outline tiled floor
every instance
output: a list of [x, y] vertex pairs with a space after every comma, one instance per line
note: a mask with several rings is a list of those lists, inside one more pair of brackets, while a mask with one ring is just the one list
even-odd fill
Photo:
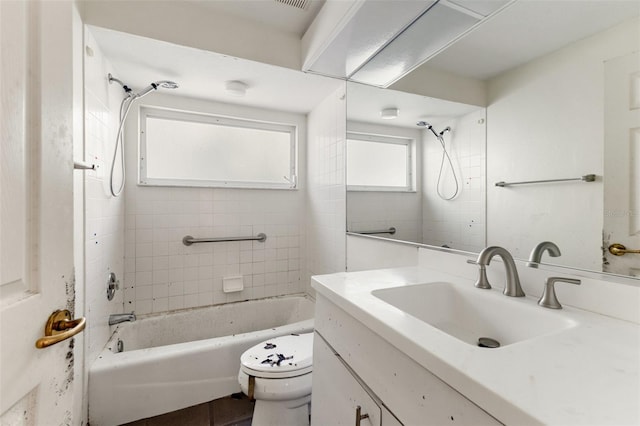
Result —
[[122, 426], [250, 426], [253, 411], [254, 403], [245, 396], [235, 395], [215, 400], [158, 416], [129, 423]]

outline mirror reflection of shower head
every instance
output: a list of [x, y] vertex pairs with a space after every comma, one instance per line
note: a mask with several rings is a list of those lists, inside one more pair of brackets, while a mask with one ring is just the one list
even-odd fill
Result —
[[448, 126], [445, 128], [440, 132], [439, 133], [434, 130], [432, 125], [425, 121], [419, 121], [415, 124], [420, 127], [425, 127], [429, 130], [437, 137], [441, 137], [445, 134], [443, 133], [450, 132], [452, 128]]
[[420, 127], [425, 127], [429, 130], [437, 137], [439, 137], [438, 133], [434, 130], [432, 125], [425, 121], [419, 121], [415, 124]]
[[[436, 191], [439, 197], [444, 200], [447, 201], [453, 200], [459, 193], [459, 184], [452, 160], [446, 148], [444, 137], [444, 133], [452, 131], [451, 127], [447, 126], [439, 133], [434, 130], [432, 125], [425, 121], [419, 121], [415, 124], [420, 127], [424, 127], [432, 132], [442, 146], [442, 154], [440, 168], [436, 185]], [[455, 188], [453, 193], [451, 196], [447, 196], [442, 193], [440, 186], [443, 174], [445, 162], [445, 157], [447, 160], [453, 177]]]

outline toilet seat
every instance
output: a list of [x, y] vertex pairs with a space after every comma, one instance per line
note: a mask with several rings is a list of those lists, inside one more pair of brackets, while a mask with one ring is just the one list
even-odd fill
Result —
[[248, 375], [261, 378], [270, 378], [279, 379], [300, 376], [312, 372], [313, 333], [306, 333], [283, 336], [268, 340], [254, 346], [243, 353], [241, 357], [241, 370]]

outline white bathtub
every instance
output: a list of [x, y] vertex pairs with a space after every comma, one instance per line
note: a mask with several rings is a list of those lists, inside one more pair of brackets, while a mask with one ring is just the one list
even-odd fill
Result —
[[[92, 426], [116, 425], [169, 412], [215, 399], [240, 391], [237, 381], [240, 355], [251, 346], [279, 335], [313, 331], [313, 301], [303, 296], [286, 296], [171, 312], [167, 314], [145, 316], [134, 322], [120, 324], [99, 357], [89, 369], [89, 418]], [[124, 352], [117, 352], [118, 339], [123, 342]]]

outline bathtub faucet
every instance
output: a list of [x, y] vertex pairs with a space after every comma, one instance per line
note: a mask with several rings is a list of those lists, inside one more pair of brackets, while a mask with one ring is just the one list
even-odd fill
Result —
[[110, 326], [113, 325], [128, 321], [135, 321], [136, 319], [134, 312], [129, 313], [115, 314], [110, 314], [108, 323]]

